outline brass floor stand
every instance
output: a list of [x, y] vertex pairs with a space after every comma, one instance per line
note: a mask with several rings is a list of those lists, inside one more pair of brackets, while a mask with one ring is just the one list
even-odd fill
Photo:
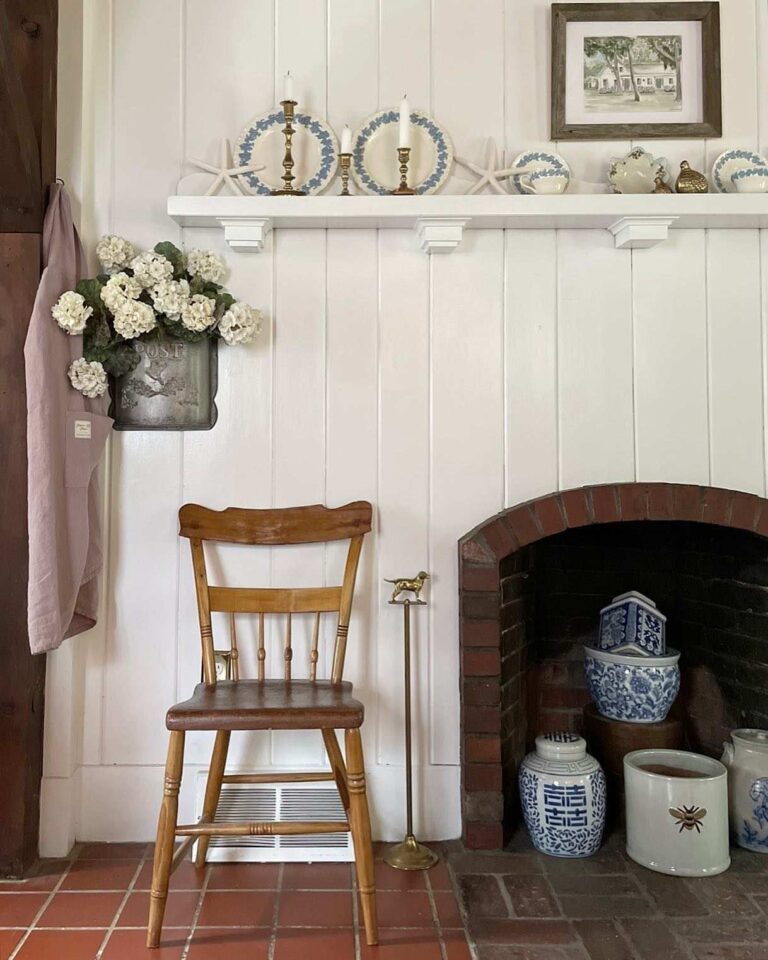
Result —
[[426, 601], [405, 599], [401, 601], [392, 599], [389, 603], [403, 606], [404, 622], [404, 693], [405, 715], [405, 759], [406, 781], [406, 834], [403, 841], [391, 847], [384, 858], [385, 862], [394, 868], [402, 870], [424, 870], [433, 866], [438, 860], [438, 855], [415, 839], [413, 827], [412, 776], [412, 732], [411, 709], [411, 660], [410, 627], [410, 606], [415, 605], [426, 605]]

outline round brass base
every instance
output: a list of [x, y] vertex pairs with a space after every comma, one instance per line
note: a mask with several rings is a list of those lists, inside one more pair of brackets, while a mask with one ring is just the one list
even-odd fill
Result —
[[384, 859], [387, 864], [396, 869], [405, 870], [426, 870], [433, 866], [439, 859], [437, 855], [427, 847], [417, 841], [413, 835], [407, 835], [403, 841], [391, 847]]
[[400, 185], [395, 189], [391, 191], [391, 195], [398, 195], [402, 196], [409, 195], [407, 196], [415, 195], [416, 191], [409, 187]]
[[281, 189], [277, 190], [272, 190], [271, 193], [272, 196], [305, 196], [306, 192], [301, 190], [291, 189]]

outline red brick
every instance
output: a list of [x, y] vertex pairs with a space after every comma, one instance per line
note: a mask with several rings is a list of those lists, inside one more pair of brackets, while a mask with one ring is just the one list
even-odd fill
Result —
[[566, 525], [557, 496], [554, 495], [547, 498], [540, 500], [533, 504], [534, 513], [544, 536], [551, 536], [560, 532], [566, 529]]
[[734, 493], [730, 521], [730, 525], [733, 527], [750, 531], [754, 530], [758, 519], [758, 510], [761, 504], [761, 499], [755, 496], [743, 493]]
[[462, 560], [478, 563], [494, 563], [496, 559], [492, 552], [483, 539], [481, 535], [477, 534], [465, 540], [460, 543], [460, 556]]
[[623, 484], [618, 487], [619, 502], [622, 521], [640, 521], [648, 519], [648, 492], [645, 484], [631, 483], [633, 484]]
[[491, 620], [499, 618], [500, 596], [498, 592], [474, 592], [462, 591], [461, 596], [461, 609], [462, 617], [470, 619]]
[[567, 491], [559, 495], [566, 519], [567, 525], [572, 528], [588, 525], [591, 521], [590, 508], [588, 496], [586, 490], [581, 488]]
[[675, 514], [675, 520], [700, 521], [702, 512], [702, 488], [698, 486], [677, 484], [674, 490]]
[[617, 501], [615, 484], [591, 488], [591, 494], [595, 523], [617, 522], [620, 519]]
[[612, 921], [607, 919], [593, 920], [578, 920], [574, 925], [584, 945], [591, 960], [632, 960], [633, 956], [631, 949]]
[[556, 709], [578, 708], [583, 706], [590, 701], [590, 696], [586, 688], [573, 688], [558, 686], [543, 686], [541, 690], [541, 706], [545, 708]]
[[674, 512], [674, 489], [671, 484], [657, 483], [648, 484], [648, 518], [654, 520], [671, 520], [675, 519]]
[[497, 565], [475, 565], [463, 560], [461, 567], [461, 589], [471, 591], [499, 591], [499, 573]]
[[498, 647], [489, 649], [481, 648], [469, 648], [464, 651], [462, 660], [463, 672], [464, 677], [499, 677], [501, 668], [501, 662], [500, 651]]
[[464, 713], [464, 726], [463, 728], [465, 733], [491, 733], [498, 734], [500, 731], [500, 712], [498, 708], [489, 707], [465, 706]]
[[732, 497], [732, 491], [725, 490], [720, 488], [708, 488], [703, 491], [701, 506], [701, 519], [705, 522], [720, 525], [728, 525], [730, 520]]
[[509, 512], [506, 518], [508, 523], [521, 546], [534, 542], [542, 537], [541, 531], [536, 522], [533, 514], [529, 506], [521, 506]]
[[[521, 918], [505, 919], [487, 918], [471, 925], [471, 935], [478, 943], [496, 943], [516, 946], [527, 945], [545, 946], [555, 944], [568, 944], [577, 942], [573, 927], [569, 921], [558, 919]], [[547, 955], [543, 952], [542, 957]]]
[[483, 737], [472, 735], [465, 737], [464, 743], [464, 757], [466, 762], [475, 763], [479, 762], [486, 763], [499, 763], [501, 759], [501, 742], [499, 736], [493, 736]]
[[465, 678], [463, 682], [462, 697], [464, 704], [468, 706], [497, 706], [500, 702], [500, 683], [498, 678], [485, 678], [481, 679]]
[[499, 623], [497, 619], [479, 620], [463, 620], [461, 624], [460, 636], [462, 646], [466, 647], [485, 646], [500, 646], [500, 632]]
[[498, 517], [482, 528], [482, 535], [497, 559], [501, 559], [516, 551], [520, 545], [513, 532], [502, 517]]
[[472, 850], [490, 850], [501, 849], [503, 842], [503, 834], [501, 822], [469, 822], [465, 824], [463, 837], [466, 848]]
[[464, 769], [464, 792], [489, 791], [502, 791], [502, 774], [500, 764], [485, 764], [467, 763]]

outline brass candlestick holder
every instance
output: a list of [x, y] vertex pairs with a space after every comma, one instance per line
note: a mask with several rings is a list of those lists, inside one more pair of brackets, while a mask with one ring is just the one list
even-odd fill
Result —
[[411, 147], [398, 147], [397, 151], [399, 163], [400, 183], [398, 187], [392, 191], [392, 195], [415, 195], [415, 190], [409, 187], [407, 179], [409, 158]]
[[339, 153], [339, 159], [341, 171], [342, 189], [340, 195], [343, 196], [350, 196], [349, 187], [349, 175], [352, 153]]
[[[395, 587], [390, 604], [403, 606], [404, 656], [405, 753], [406, 793], [406, 833], [403, 841], [391, 847], [384, 858], [385, 862], [392, 867], [401, 870], [425, 870], [433, 866], [439, 857], [430, 849], [416, 840], [413, 827], [412, 768], [412, 729], [411, 694], [410, 608], [414, 605], [427, 605], [420, 597], [420, 591], [428, 575], [422, 571], [416, 578], [387, 581], [394, 583]], [[414, 598], [398, 599], [399, 595], [404, 592], [414, 593]]]
[[273, 190], [270, 195], [277, 196], [287, 195], [300, 196], [306, 195], [305, 191], [294, 189], [292, 185], [295, 178], [292, 172], [294, 165], [292, 153], [292, 139], [294, 132], [293, 124], [294, 118], [294, 110], [297, 102], [293, 100], [282, 100], [281, 104], [284, 113], [285, 125], [282, 131], [285, 139], [285, 152], [283, 162], [284, 173], [282, 179], [284, 185], [282, 189]]

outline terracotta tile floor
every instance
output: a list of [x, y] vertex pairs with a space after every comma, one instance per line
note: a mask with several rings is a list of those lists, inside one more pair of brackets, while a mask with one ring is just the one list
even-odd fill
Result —
[[21, 882], [0, 882], [0, 960], [187, 960], [417, 960], [470, 960], [470, 954], [449, 871], [443, 861], [426, 874], [401, 873], [376, 860], [381, 945], [370, 949], [365, 943], [354, 885], [354, 868], [347, 864], [215, 864], [199, 871], [185, 861], [172, 877], [161, 949], [149, 951], [144, 946], [152, 847], [148, 844], [89, 844], [78, 847], [69, 860], [46, 861], [35, 878]]
[[614, 833], [594, 857], [582, 860], [565, 860], [541, 855], [534, 850], [525, 831], [518, 832], [504, 853], [470, 853], [455, 846], [448, 859], [462, 893], [470, 938], [474, 939], [477, 960], [768, 960], [768, 856], [733, 848], [731, 869], [717, 877], [688, 879], [663, 875], [641, 868], [625, 855], [623, 834]]

